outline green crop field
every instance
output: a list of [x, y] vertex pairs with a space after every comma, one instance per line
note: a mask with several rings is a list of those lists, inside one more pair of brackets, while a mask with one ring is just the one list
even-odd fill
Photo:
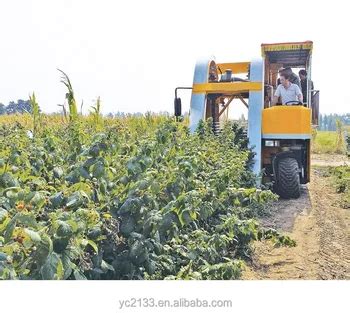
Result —
[[[265, 238], [274, 240], [276, 244], [294, 245], [294, 242], [273, 230], [261, 228], [254, 218], [266, 213], [267, 206], [277, 198], [271, 191], [254, 189], [254, 177], [248, 168], [251, 155], [238, 125], [228, 124], [220, 136], [214, 136], [208, 124], [202, 124], [195, 135], [190, 135], [185, 123], [176, 123], [172, 118], [148, 114], [144, 117], [102, 118], [97, 111], [87, 117], [77, 116], [43, 115], [34, 110], [33, 115], [1, 116], [0, 124], [0, 278], [5, 279], [238, 279], [244, 263], [250, 253], [250, 243], [254, 240]], [[35, 108], [35, 98], [31, 98]]]

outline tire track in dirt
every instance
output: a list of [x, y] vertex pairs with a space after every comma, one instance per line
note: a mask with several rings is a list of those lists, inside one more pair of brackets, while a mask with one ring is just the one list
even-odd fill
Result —
[[253, 260], [243, 275], [242, 279], [350, 279], [350, 210], [342, 209], [339, 202], [340, 195], [336, 193], [332, 184], [332, 178], [324, 176], [325, 170], [321, 168], [312, 168], [311, 184], [303, 189], [302, 196], [295, 200], [280, 200], [272, 208], [272, 216], [261, 221], [264, 226], [274, 227], [283, 231], [297, 242], [297, 246], [292, 248], [286, 247], [274, 248], [270, 242], [258, 242], [254, 244]]
[[310, 187], [310, 191], [316, 212], [316, 220], [319, 231], [319, 252], [320, 258], [318, 262], [319, 268], [318, 275], [320, 279], [350, 279], [350, 255], [349, 251], [350, 245], [350, 222], [349, 211], [345, 210], [340, 207], [339, 198], [340, 196], [334, 192], [334, 188], [331, 189], [330, 179], [321, 179], [317, 184], [317, 189], [314, 183]]

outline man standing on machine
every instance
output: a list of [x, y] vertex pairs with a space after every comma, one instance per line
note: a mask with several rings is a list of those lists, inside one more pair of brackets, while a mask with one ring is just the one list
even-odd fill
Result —
[[299, 71], [299, 75], [301, 82], [301, 88], [302, 90], [304, 103], [307, 103], [308, 96], [309, 90], [314, 90], [314, 86], [313, 81], [307, 78], [307, 71], [304, 69], [303, 69]]
[[290, 76], [289, 81], [294, 84], [298, 85], [299, 88], [301, 88], [301, 84], [300, 79], [298, 76], [298, 75], [295, 74], [291, 68], [292, 67], [287, 67], [285, 68], [284, 68], [283, 72], [284, 72]]
[[280, 81], [281, 83], [277, 88], [273, 98], [272, 105], [276, 105], [278, 101], [279, 97], [281, 97], [282, 103], [283, 104], [289, 105], [302, 104], [303, 100], [303, 95], [298, 85], [294, 84], [289, 81], [290, 77], [287, 73], [283, 72], [280, 76]]

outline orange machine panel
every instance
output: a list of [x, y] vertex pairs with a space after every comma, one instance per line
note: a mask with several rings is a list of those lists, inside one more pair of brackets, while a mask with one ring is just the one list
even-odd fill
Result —
[[272, 134], [281, 135], [285, 134], [290, 135], [311, 135], [312, 130], [311, 123], [311, 109], [301, 106], [291, 106], [281, 105], [264, 109], [262, 115], [262, 132], [263, 136]]

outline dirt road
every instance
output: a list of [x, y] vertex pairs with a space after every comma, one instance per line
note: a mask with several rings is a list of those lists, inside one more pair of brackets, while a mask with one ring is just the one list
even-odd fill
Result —
[[333, 166], [350, 165], [350, 160], [346, 155], [332, 154], [313, 154], [311, 157], [311, 161], [313, 166]]
[[[274, 227], [284, 232], [297, 242], [297, 247], [288, 247], [274, 248], [270, 242], [259, 242], [255, 244], [251, 267], [247, 268], [243, 275], [243, 279], [350, 279], [350, 210], [343, 209], [339, 203], [340, 195], [336, 193], [332, 184], [332, 178], [325, 176], [325, 167], [312, 167], [311, 183], [303, 189], [302, 196], [296, 200], [280, 200], [272, 209], [272, 216], [261, 221], [264, 225]], [[315, 163], [319, 165], [332, 165], [335, 160], [324, 157], [321, 164]]]

